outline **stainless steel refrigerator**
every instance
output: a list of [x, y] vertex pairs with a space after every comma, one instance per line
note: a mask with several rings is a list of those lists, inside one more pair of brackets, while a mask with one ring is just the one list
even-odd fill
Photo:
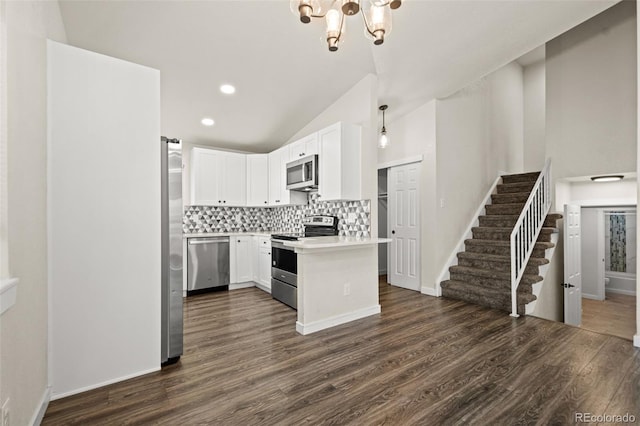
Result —
[[161, 285], [162, 289], [161, 308], [161, 365], [176, 363], [183, 352], [183, 296], [182, 224], [183, 218], [182, 191], [182, 145], [180, 140], [161, 137], [161, 185], [162, 263]]

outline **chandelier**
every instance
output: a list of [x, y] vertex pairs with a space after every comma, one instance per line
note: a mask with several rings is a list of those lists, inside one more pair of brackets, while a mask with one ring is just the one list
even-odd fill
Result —
[[326, 22], [326, 39], [329, 51], [337, 51], [339, 43], [342, 39], [345, 31], [345, 16], [357, 15], [363, 5], [362, 15], [364, 24], [365, 35], [373, 41], [376, 46], [383, 43], [386, 35], [390, 34], [392, 27], [391, 10], [399, 8], [403, 0], [290, 0], [291, 11], [299, 17], [301, 22], [307, 24], [314, 18], [324, 18]]

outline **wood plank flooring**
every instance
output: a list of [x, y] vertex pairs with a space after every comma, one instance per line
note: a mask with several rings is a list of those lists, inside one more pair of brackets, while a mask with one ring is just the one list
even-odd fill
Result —
[[185, 304], [185, 353], [179, 363], [157, 372], [50, 403], [43, 425], [116, 425], [123, 424], [210, 425], [387, 424], [391, 425], [512, 424], [573, 424], [576, 412], [586, 411], [595, 414], [631, 414], [640, 419], [640, 354], [629, 341], [532, 317], [511, 318], [503, 312], [461, 302], [426, 296], [412, 291], [392, 287], [380, 281], [381, 314], [307, 336], [295, 333], [296, 313], [255, 288], [190, 297]]
[[582, 323], [581, 327], [587, 330], [603, 333], [632, 340], [636, 330], [636, 297], [632, 296], [613, 293], [607, 293], [604, 301], [595, 300], [583, 298], [582, 303]]

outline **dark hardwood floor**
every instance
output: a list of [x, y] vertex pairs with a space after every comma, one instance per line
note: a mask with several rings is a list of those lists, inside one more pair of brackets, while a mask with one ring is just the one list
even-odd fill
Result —
[[640, 355], [630, 341], [532, 317], [511, 318], [503, 312], [396, 288], [380, 282], [382, 314], [303, 337], [295, 332], [296, 313], [256, 288], [195, 296], [185, 302], [185, 353], [179, 363], [155, 373], [52, 402], [43, 421], [45, 425], [77, 424], [258, 425], [336, 424], [445, 425], [469, 423], [485, 425], [520, 424], [574, 424], [576, 411], [612, 415], [629, 413], [640, 418]]

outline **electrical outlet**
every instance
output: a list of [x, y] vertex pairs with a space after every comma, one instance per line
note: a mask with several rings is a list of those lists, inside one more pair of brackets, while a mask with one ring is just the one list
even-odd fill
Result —
[[10, 412], [9, 399], [8, 399], [3, 403], [2, 408], [2, 426], [10, 426]]
[[357, 214], [353, 212], [349, 212], [347, 216], [347, 222], [350, 224], [355, 224], [355, 223], [357, 219]]
[[344, 288], [343, 290], [344, 296], [349, 296], [350, 294], [350, 282], [349, 284], [348, 282], [344, 284]]
[[440, 200], [440, 207], [443, 208], [445, 207], [445, 200], [446, 199], [442, 198]]

